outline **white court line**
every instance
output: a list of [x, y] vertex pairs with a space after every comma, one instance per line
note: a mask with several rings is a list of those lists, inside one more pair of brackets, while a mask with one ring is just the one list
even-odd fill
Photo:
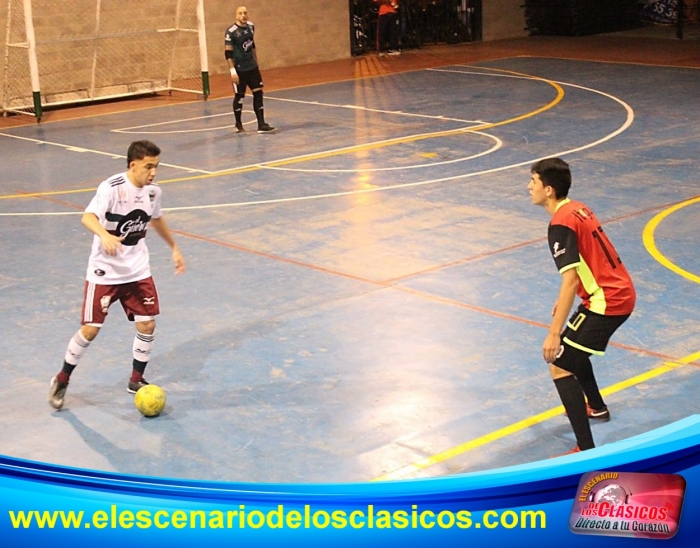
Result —
[[587, 87], [569, 83], [552, 81], [560, 85], [579, 89], [600, 95], [610, 99], [623, 107], [627, 114], [625, 122], [616, 130], [597, 140], [582, 146], [550, 153], [544, 156], [492, 169], [429, 180], [410, 183], [404, 183], [387, 186], [325, 194], [243, 202], [236, 202], [224, 204], [212, 204], [196, 206], [188, 206], [165, 208], [169, 211], [179, 211], [260, 205], [276, 204], [338, 197], [414, 187], [464, 179], [503, 171], [523, 166], [528, 166], [540, 160], [551, 157], [561, 157], [592, 148], [613, 139], [628, 129], [634, 121], [634, 111], [626, 102], [610, 94]]
[[353, 173], [360, 172], [364, 173], [413, 169], [424, 168], [429, 168], [472, 160], [492, 153], [502, 148], [503, 144], [502, 140], [494, 136], [484, 132], [474, 131], [469, 131], [468, 133], [483, 135], [492, 139], [496, 142], [492, 147], [482, 152], [473, 155], [440, 162], [434, 162], [404, 166], [375, 168], [331, 169], [288, 168], [286, 167], [270, 166], [262, 165], [261, 167], [265, 169], [294, 172], [317, 173]]
[[[18, 136], [0, 132], [0, 136], [26, 141], [33, 142], [37, 144], [56, 146], [74, 152], [87, 152], [100, 155], [107, 156], [113, 159], [125, 159], [127, 156], [80, 147], [47, 141], [26, 137]], [[211, 174], [211, 171], [201, 170], [162, 162], [158, 165], [170, 167], [192, 173]]]
[[[339, 108], [411, 117], [423, 118], [444, 121], [453, 121], [463, 123], [476, 124], [480, 125], [489, 123], [481, 120], [468, 120], [437, 115], [429, 115], [386, 110], [376, 109], [355, 105], [345, 105], [312, 101], [307, 101], [269, 96], [266, 96], [266, 100], [270, 100], [333, 108]], [[192, 133], [206, 131], [211, 131], [235, 127], [235, 124], [217, 127], [196, 129], [149, 132], [140, 131], [136, 132], [131, 130], [155, 127], [223, 116], [232, 116], [231, 112], [187, 118], [123, 128], [109, 130], [116, 133], [168, 134], [185, 133]], [[246, 112], [254, 112], [247, 110]]]
[[[450, 129], [433, 132], [416, 134], [359, 144], [316, 152], [275, 160], [220, 170], [210, 173], [213, 175], [223, 174], [234, 171], [236, 172], [248, 169], [255, 168], [276, 170], [277, 169], [285, 169], [274, 165], [291, 162], [316, 159], [324, 155], [336, 155], [345, 152], [364, 149], [362, 147], [373, 147], [379, 145], [391, 144], [393, 142], [400, 144], [407, 140], [421, 138], [438, 137], [443, 135], [447, 132], [452, 133], [478, 133], [469, 127]], [[297, 171], [308, 172], [314, 172], [318, 170], [310, 169], [300, 169]], [[352, 172], [367, 171], [363, 169], [349, 170]], [[426, 164], [427, 168], [434, 164]]]
[[[416, 116], [445, 121], [457, 121], [465, 123], [474, 123], [476, 126], [437, 131], [381, 140], [323, 151], [296, 156], [233, 168], [229, 168], [211, 172], [212, 175], [224, 174], [233, 171], [241, 171], [247, 169], [264, 169], [309, 172], [321, 172], [325, 170], [285, 168], [273, 164], [300, 161], [306, 159], [316, 159], [325, 154], [337, 154], [358, 149], [362, 147], [381, 145], [408, 139], [425, 138], [442, 135], [447, 131], [453, 132], [480, 133], [471, 127], [478, 127], [492, 122], [464, 120], [446, 117], [405, 113], [398, 111], [384, 111], [351, 105], [342, 105], [268, 97], [268, 99], [342, 108], [353, 108], [399, 115]], [[504, 74], [496, 74], [480, 72], [452, 71], [446, 69], [445, 72], [453, 72], [459, 74], [471, 74], [483, 76], [489, 76], [530, 80], [540, 82], [548, 80], [538, 77], [533, 77]], [[354, 169], [356, 170], [338, 170], [338, 172], [345, 172], [370, 171], [366, 170]], [[431, 167], [439, 164], [426, 163], [424, 167]], [[573, 84], [563, 84], [559, 82], [554, 83], [579, 87]], [[590, 89], [593, 93], [605, 93]], [[147, 125], [138, 127], [149, 127]]]
[[[499, 73], [487, 74], [480, 72], [448, 69], [436, 68], [427, 68], [428, 71], [475, 75], [480, 76], [489, 76], [505, 78], [523, 79], [535, 81], [549, 81], [545, 78], [525, 76], [510, 74], [503, 74]], [[561, 82], [554, 82], [561, 85], [569, 85], [577, 87], [571, 84], [565, 84]], [[453, 65], [456, 66], [461, 66], [467, 68], [473, 68], [468, 65]], [[493, 68], [488, 70], [494, 70]]]
[[[535, 158], [520, 162], [487, 170], [410, 183], [403, 183], [394, 185], [323, 194], [242, 202], [212, 204], [164, 208], [165, 211], [182, 211], [263, 205], [287, 203], [363, 194], [435, 184], [469, 178], [503, 171], [523, 166], [528, 166], [535, 162], [548, 157], [568, 155], [595, 147], [612, 139], [624, 132], [630, 127], [634, 120], [634, 111], [626, 102], [614, 96], [604, 92], [575, 84], [553, 81], [554, 83], [564, 86], [579, 89], [603, 96], [621, 105], [627, 114], [625, 122], [616, 130], [597, 140], [582, 146], [550, 153], [546, 156]], [[82, 212], [59, 212], [55, 213], [0, 213], [0, 217], [12, 216], [55, 215], [63, 215], [82, 214]], [[541, 78], [533, 78], [513, 76], [508, 76], [516, 78], [542, 80]], [[211, 173], [214, 175], [233, 170], [229, 169]], [[462, 70], [453, 72], [468, 74]], [[255, 164], [248, 167], [257, 167]]]
[[[257, 163], [240, 166], [233, 168], [228, 168], [211, 172], [207, 172], [208, 175], [216, 176], [233, 172], [240, 172], [251, 169], [258, 169], [281, 170], [286, 169], [275, 166], [274, 164], [283, 164], [288, 162], [301, 161], [308, 159], [314, 159], [322, 155], [331, 154], [337, 154], [366, 147], [370, 147], [390, 143], [394, 141], [400, 141], [422, 137], [439, 136], [447, 132], [480, 133], [471, 129], [468, 127], [421, 134], [416, 134], [395, 138], [371, 142], [317, 152], [273, 160], [263, 163]], [[308, 172], [322, 171], [321, 170], [305, 169], [300, 169], [297, 171]], [[366, 171], [370, 171], [363, 169], [347, 170], [351, 172]], [[437, 164], [426, 164], [425, 167], [430, 167]], [[500, 141], [495, 137], [485, 134], [490, 137]]]
[[130, 130], [155, 127], [165, 125], [196, 120], [212, 118], [223, 116], [231, 116], [233, 112], [228, 112], [226, 113], [208, 115], [168, 121], [129, 127], [124, 128], [120, 128], [111, 130], [113, 132], [126, 132]]
[[[457, 122], [482, 125], [488, 123], [480, 120], [467, 120], [442, 116], [443, 115], [431, 115], [408, 113], [401, 111], [393, 111], [369, 108], [356, 105], [344, 105], [311, 101], [306, 101], [266, 96], [266, 100], [272, 100], [333, 108], [340, 108], [395, 115], [430, 119], [444, 121], [453, 121]], [[164, 131], [147, 132], [141, 131], [136, 132], [131, 130], [139, 130], [145, 128], [151, 128], [166, 125], [175, 124], [204, 119], [226, 116], [232, 116], [231, 112], [203, 116], [180, 119], [110, 130], [112, 132], [121, 133], [169, 134], [182, 133], [192, 133], [206, 131], [211, 131], [235, 127], [235, 124], [210, 128]], [[244, 112], [253, 112], [246, 109]]]
[[233, 128], [235, 127], [235, 123], [229, 125], [221, 126], [209, 127], [197, 129], [175, 130], [165, 131], [137, 131], [115, 130], [111, 130], [112, 132], [126, 134], [135, 134], [137, 133], [141, 135], [165, 135], [174, 134], [195, 133], [200, 132], [220, 130]]
[[[175, 130], [163, 131], [131, 131], [134, 130], [139, 130], [143, 128], [149, 128], [166, 125], [175, 124], [197, 120], [226, 116], [233, 117], [233, 112], [201, 116], [156, 123], [115, 129], [109, 131], [116, 133], [129, 134], [133, 133], [154, 135], [153, 134], [161, 135], [185, 133], [192, 133], [227, 129], [235, 127], [235, 123], [223, 126], [209, 127], [198, 129]], [[243, 112], [255, 113], [254, 111], [244, 110]], [[254, 122], [246, 122], [249, 124]]]
[[306, 101], [284, 98], [270, 96], [266, 96], [266, 100], [270, 100], [296, 103], [321, 106], [335, 108], [340, 108], [396, 115], [402, 116], [423, 118], [464, 123], [484, 124], [488, 122], [477, 120], [467, 120], [442, 116], [443, 115], [429, 115], [386, 110], [369, 108], [356, 105], [345, 105], [312, 101]]

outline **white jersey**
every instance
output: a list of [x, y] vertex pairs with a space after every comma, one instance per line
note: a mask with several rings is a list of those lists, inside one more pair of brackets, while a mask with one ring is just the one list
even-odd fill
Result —
[[98, 187], [95, 195], [85, 210], [96, 215], [104, 228], [111, 234], [125, 237], [122, 243], [122, 250], [113, 256], [104, 253], [99, 236], [94, 235], [86, 276], [88, 282], [103, 285], [111, 285], [128, 283], [145, 279], [151, 276], [148, 250], [145, 240], [148, 224], [151, 218], [158, 219], [161, 215], [161, 189], [154, 183], [139, 188], [132, 184], [124, 172], [113, 176], [101, 183]]

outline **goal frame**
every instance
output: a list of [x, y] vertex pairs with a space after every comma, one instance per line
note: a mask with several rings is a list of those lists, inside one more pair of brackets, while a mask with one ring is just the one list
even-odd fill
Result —
[[[210, 91], [205, 22], [204, 0], [196, 0], [196, 29], [180, 25], [182, 0], [176, 0], [175, 18], [174, 25], [169, 28], [134, 29], [121, 35], [100, 35], [100, 24], [102, 0], [95, 0], [95, 27], [91, 36], [76, 38], [76, 42], [84, 43], [92, 42], [93, 48], [90, 86], [77, 91], [69, 89], [57, 91], [50, 95], [59, 97], [62, 93], [69, 98], [51, 99], [43, 93], [41, 84], [42, 76], [42, 60], [39, 56], [37, 45], [43, 43], [36, 30], [32, 0], [21, 0], [21, 13], [16, 13], [20, 0], [8, 0], [3, 80], [3, 101], [1, 108], [3, 115], [11, 113], [35, 116], [40, 122], [45, 108], [143, 95], [155, 93], [176, 91], [201, 95], [204, 99], [208, 98]], [[97, 87], [96, 79], [98, 47], [100, 40], [123, 38], [128, 46], [129, 37], [143, 37], [144, 35], [168, 37], [170, 46], [167, 77], [148, 80], [150, 75], [144, 75], [144, 80], [137, 82], [129, 82]], [[195, 89], [180, 87], [173, 77], [173, 70], [178, 57], [178, 41], [184, 34], [197, 33], [198, 58], [199, 67], [189, 66], [195, 79], [201, 78]], [[18, 68], [24, 73], [28, 72], [31, 91], [23, 89], [19, 93], [11, 87], [11, 65], [11, 54], [19, 54], [20, 63], [25, 63], [21, 50], [26, 50], [26, 65]], [[13, 18], [19, 20], [24, 19], [24, 29], [13, 28]], [[45, 40], [42, 45], [50, 45], [51, 40]], [[21, 20], [15, 24], [21, 27]], [[116, 89], [104, 92], [112, 87]]]

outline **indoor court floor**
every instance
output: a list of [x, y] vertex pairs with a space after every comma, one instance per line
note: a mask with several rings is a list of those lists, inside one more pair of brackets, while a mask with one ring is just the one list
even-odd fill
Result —
[[[561, 280], [545, 244], [549, 214], [529, 202], [529, 166], [540, 157], [561, 156], [571, 164], [574, 180], [570, 197], [585, 201], [597, 214], [635, 280], [639, 302], [631, 319], [616, 333], [605, 357], [592, 359], [613, 420], [591, 426], [598, 446], [633, 437], [698, 413], [700, 384], [700, 332], [696, 329], [700, 275], [700, 203], [698, 97], [700, 71], [690, 61], [646, 63], [562, 55], [571, 42], [529, 39], [542, 50], [523, 55], [527, 40], [492, 45], [407, 52], [397, 60], [372, 56], [327, 66], [328, 80], [289, 84], [295, 69], [272, 71], [265, 102], [267, 120], [279, 130], [271, 135], [256, 135], [250, 95], [245, 102], [246, 135], [233, 133], [230, 97], [224, 91], [207, 100], [121, 102], [110, 110], [70, 109], [39, 124], [15, 116], [0, 124], [1, 185], [0, 192], [0, 329], [3, 333], [0, 454], [63, 465], [141, 475], [244, 482], [354, 482], [440, 476], [532, 462], [568, 451], [575, 443], [540, 351]], [[168, 247], [153, 233], [147, 239], [162, 308], [146, 379], [165, 388], [169, 402], [159, 418], [142, 418], [126, 390], [134, 331], [117, 304], [72, 377], [63, 411], [55, 411], [45, 402], [50, 378], [59, 370], [67, 342], [78, 328], [85, 270], [91, 239], [79, 219], [100, 180], [125, 169], [128, 143], [149, 138], [163, 149], [157, 182], [163, 187], [165, 214], [188, 263], [187, 274], [175, 277]]]

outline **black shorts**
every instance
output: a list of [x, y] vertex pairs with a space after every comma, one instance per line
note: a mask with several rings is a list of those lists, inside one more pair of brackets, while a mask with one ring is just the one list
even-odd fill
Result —
[[580, 305], [569, 320], [561, 337], [562, 343], [591, 354], [603, 355], [610, 339], [616, 330], [629, 318], [631, 314], [610, 316], [594, 313]]
[[247, 87], [252, 91], [263, 87], [262, 77], [259, 68], [255, 68], [255, 69], [237, 72], [239, 79], [238, 84], [233, 84], [234, 93], [244, 95]]

